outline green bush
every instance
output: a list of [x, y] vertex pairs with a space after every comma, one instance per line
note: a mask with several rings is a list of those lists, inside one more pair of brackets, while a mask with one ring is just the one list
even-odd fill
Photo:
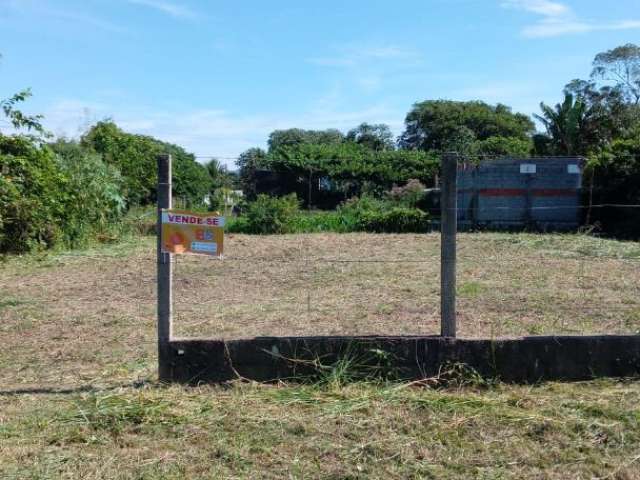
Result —
[[393, 202], [380, 200], [367, 196], [350, 200], [341, 206], [338, 211], [343, 218], [343, 222], [349, 231], [363, 231], [383, 233], [395, 233], [426, 232], [429, 228], [428, 214], [419, 209], [405, 206]]
[[147, 206], [145, 207], [133, 207], [129, 209], [123, 219], [119, 229], [120, 233], [124, 235], [155, 235], [157, 228], [157, 209], [153, 206]]
[[119, 174], [115, 169], [105, 164], [99, 156], [87, 152], [74, 144], [59, 145], [58, 154], [50, 147], [23, 136], [0, 136], [0, 253], [23, 253], [35, 250], [60, 246], [75, 247], [111, 231], [114, 223], [118, 222], [124, 208], [124, 202], [120, 192]]
[[64, 230], [61, 220], [64, 216], [65, 194], [65, 179], [56, 161], [53, 153], [48, 149], [40, 147], [27, 137], [0, 135], [0, 253], [21, 253], [40, 248], [46, 248], [52, 246], [59, 241]]
[[295, 195], [280, 198], [259, 195], [256, 201], [247, 204], [243, 216], [228, 219], [226, 230], [233, 233], [269, 234], [273, 233], [358, 232], [356, 231], [383, 233], [412, 233], [425, 232], [429, 230], [428, 214], [419, 209], [405, 206], [401, 204], [365, 196], [349, 200], [334, 211], [323, 211], [305, 212], [299, 211]]
[[[256, 200], [247, 204], [244, 216], [244, 220], [236, 221], [235, 226], [239, 232], [255, 234], [281, 234], [290, 232], [293, 220], [299, 212], [299, 206], [297, 198], [294, 194], [282, 197], [273, 197], [266, 195], [258, 195]], [[231, 224], [226, 230], [232, 230], [235, 225]]]
[[421, 210], [413, 208], [403, 207], [392, 207], [391, 209], [380, 211], [371, 211], [363, 212], [362, 216], [358, 219], [358, 230], [370, 232], [383, 233], [415, 233], [426, 232], [429, 228], [428, 215]]
[[119, 171], [114, 167], [103, 162], [101, 156], [81, 148], [78, 144], [69, 143], [66, 148], [58, 150], [57, 161], [61, 172], [64, 178], [65, 206], [62, 219], [64, 227], [63, 231], [64, 243], [70, 247], [79, 247], [94, 238], [108, 239], [114, 237], [111, 231], [114, 224], [119, 222], [125, 210], [125, 202], [121, 191], [122, 181]]
[[158, 154], [167, 153], [172, 155], [173, 163], [173, 196], [176, 201], [182, 201], [190, 208], [203, 206], [204, 196], [210, 192], [212, 185], [212, 179], [204, 166], [197, 162], [194, 156], [178, 146], [164, 142], [148, 136], [126, 133], [111, 121], [102, 121], [93, 126], [81, 139], [82, 146], [101, 155], [104, 161], [121, 172], [123, 193], [128, 206], [154, 204], [156, 200], [157, 169], [156, 158]]
[[394, 185], [392, 189], [387, 193], [387, 197], [392, 201], [402, 206], [405, 206], [411, 208], [417, 208], [424, 198], [425, 196], [425, 187], [418, 179], [409, 179], [405, 185], [401, 186]]
[[293, 218], [290, 224], [291, 233], [306, 233], [329, 232], [345, 232], [350, 231], [347, 227], [344, 217], [340, 215], [338, 211], [312, 211], [310, 212], [301, 212]]

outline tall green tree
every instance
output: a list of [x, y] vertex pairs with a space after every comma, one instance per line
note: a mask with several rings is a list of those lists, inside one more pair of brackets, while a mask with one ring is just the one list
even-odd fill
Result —
[[392, 150], [395, 146], [393, 135], [388, 125], [384, 124], [369, 124], [365, 122], [356, 127], [348, 132], [345, 140], [357, 143], [373, 150], [381, 151], [382, 150]]
[[154, 203], [156, 198], [156, 185], [157, 177], [156, 156], [161, 153], [170, 153], [173, 158], [173, 195], [189, 205], [199, 206], [203, 205], [205, 195], [209, 193], [211, 185], [211, 179], [205, 167], [196, 161], [195, 157], [179, 146], [158, 140], [152, 137], [124, 132], [112, 121], [102, 121], [93, 126], [81, 139], [82, 145], [102, 155], [105, 162], [118, 168], [122, 174], [124, 192], [128, 205], [144, 205]]
[[254, 200], [257, 196], [257, 181], [256, 172], [260, 169], [266, 167], [267, 152], [259, 148], [252, 148], [240, 154], [236, 164], [238, 168], [239, 183], [245, 197], [250, 200]]
[[405, 130], [401, 136], [399, 142], [402, 149], [418, 149], [438, 152], [442, 152], [461, 144], [465, 145], [477, 141], [484, 141], [491, 137], [511, 137], [525, 140], [531, 137], [535, 130], [532, 120], [525, 115], [512, 112], [510, 108], [501, 104], [493, 106], [480, 101], [462, 102], [443, 100], [430, 100], [415, 104], [405, 119]]
[[269, 153], [277, 152], [279, 150], [286, 147], [292, 147], [303, 144], [312, 144], [335, 145], [342, 143], [344, 139], [343, 133], [336, 129], [318, 130], [308, 130], [294, 128], [283, 130], [276, 130], [271, 133], [268, 140]]

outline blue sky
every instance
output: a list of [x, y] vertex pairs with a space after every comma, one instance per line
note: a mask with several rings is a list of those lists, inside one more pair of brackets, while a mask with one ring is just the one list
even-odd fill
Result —
[[91, 123], [109, 116], [128, 131], [153, 135], [178, 144], [199, 155], [232, 158], [250, 146], [263, 146], [270, 131], [288, 127], [348, 129], [364, 121], [388, 123], [397, 135], [401, 132], [404, 116], [415, 101], [442, 98], [460, 100], [481, 99], [491, 103], [502, 102], [527, 115], [537, 111], [539, 102], [557, 103], [564, 84], [576, 77], [587, 78], [594, 54], [625, 43], [640, 43], [640, 6], [637, 0], [475, 0], [322, 1], [117, 0], [0, 0], [0, 98], [26, 87], [33, 88], [27, 111], [45, 114], [45, 125], [57, 135], [76, 136]]

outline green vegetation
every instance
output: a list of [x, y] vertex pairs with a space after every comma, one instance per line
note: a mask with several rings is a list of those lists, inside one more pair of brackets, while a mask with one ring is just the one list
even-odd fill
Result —
[[483, 149], [490, 145], [501, 144], [503, 148], [515, 147], [515, 152], [505, 151], [505, 155], [520, 154], [523, 142], [528, 142], [528, 153], [533, 147], [530, 138], [534, 131], [534, 123], [525, 115], [512, 113], [510, 108], [504, 105], [491, 106], [479, 101], [459, 102], [441, 100], [416, 103], [405, 119], [406, 128], [400, 139], [400, 145], [404, 148], [440, 152], [452, 151], [467, 154], [483, 153]]
[[399, 233], [417, 233], [430, 231], [429, 215], [418, 207], [424, 196], [422, 183], [412, 179], [406, 187], [396, 187], [382, 199], [366, 194], [360, 197], [355, 197], [341, 204], [334, 211], [303, 211], [299, 209], [299, 203], [294, 193], [283, 197], [273, 197], [266, 195], [259, 195], [255, 201], [246, 203], [240, 216], [230, 219], [226, 230], [233, 233], [268, 234], [330, 232], [344, 233], [351, 232]]
[[27, 129], [36, 133], [4, 135], [0, 131], [0, 253], [20, 253], [56, 247], [60, 248], [85, 246], [92, 241], [114, 241], [126, 234], [141, 232], [134, 220], [137, 211], [155, 202], [156, 167], [156, 154], [163, 152], [172, 153], [174, 160], [174, 196], [185, 206], [204, 208], [204, 197], [227, 181], [223, 168], [210, 164], [208, 169], [196, 162], [194, 157], [179, 147], [161, 142], [153, 138], [124, 133], [112, 122], [100, 122], [89, 130], [79, 142], [59, 139], [52, 143], [46, 143], [48, 135], [39, 123], [40, 117], [24, 116], [15, 105], [29, 97], [28, 92], [23, 92], [2, 103], [4, 112], [15, 128]]
[[[91, 126], [78, 141], [59, 139], [52, 141], [41, 124], [42, 116], [25, 114], [18, 108], [32, 93], [27, 89], [0, 101], [2, 112], [14, 130], [11, 134], [0, 133], [0, 253], [21, 253], [40, 249], [83, 246], [92, 241], [114, 241], [131, 231], [150, 231], [146, 222], [135, 222], [136, 214], [155, 203], [157, 153], [170, 153], [173, 157], [173, 194], [178, 207], [219, 210], [230, 216], [230, 199], [235, 189], [242, 189], [245, 201], [237, 205], [240, 216], [229, 221], [230, 231], [252, 233], [319, 232], [427, 232], [429, 219], [424, 189], [436, 185], [441, 153], [455, 150], [471, 160], [487, 156], [576, 155], [587, 157], [584, 179], [585, 205], [637, 205], [640, 201], [640, 47], [629, 44], [596, 55], [590, 80], [574, 79], [564, 87], [564, 99], [555, 106], [541, 105], [541, 114], [536, 116], [547, 132], [538, 134], [531, 119], [503, 105], [489, 105], [481, 101], [427, 100], [415, 103], [405, 118], [405, 130], [395, 143], [387, 125], [362, 123], [345, 134], [336, 129], [318, 130], [288, 129], [274, 131], [269, 135], [267, 152], [255, 147], [239, 155], [237, 177], [213, 158], [204, 166], [181, 147], [148, 136], [126, 133], [108, 119]], [[593, 230], [624, 237], [640, 236], [640, 209], [614, 207], [586, 209], [585, 223]], [[409, 203], [393, 196], [412, 184], [420, 186]], [[265, 199], [262, 194], [284, 199]]]
[[404, 479], [531, 478], [593, 478], [638, 479], [638, 446], [640, 442], [639, 382], [606, 380], [573, 384], [550, 383], [534, 386], [494, 385], [487, 388], [471, 384], [442, 388], [435, 380], [433, 387], [373, 383], [263, 386], [237, 384], [231, 387], [165, 387], [150, 383], [138, 389], [132, 387], [67, 394], [17, 395], [0, 398], [3, 422], [0, 428], [0, 475], [5, 479], [106, 478], [180, 479], [184, 478], [355, 479], [400, 478]]
[[[333, 209], [351, 198], [369, 195], [379, 199], [394, 186], [403, 186], [411, 179], [417, 179], [427, 186], [433, 186], [438, 173], [440, 154], [449, 151], [459, 152], [468, 160], [483, 160], [487, 157], [572, 155], [586, 157], [584, 204], [640, 204], [638, 185], [640, 140], [640, 47], [630, 44], [596, 55], [590, 80], [574, 79], [565, 86], [563, 100], [555, 106], [541, 105], [541, 114], [535, 116], [545, 128], [545, 133], [536, 133], [532, 118], [514, 112], [506, 105], [489, 105], [481, 101], [460, 102], [445, 100], [428, 100], [416, 103], [405, 118], [405, 129], [395, 147], [387, 126], [363, 124], [349, 131], [346, 136], [337, 130], [312, 131], [293, 128], [273, 132], [269, 138], [269, 150], [251, 149], [242, 154], [238, 163], [242, 187], [251, 201], [259, 192], [274, 195], [295, 194], [308, 208]], [[640, 234], [640, 211], [626, 208], [600, 208], [588, 212], [585, 221], [596, 230], [619, 236], [636, 237]], [[334, 220], [341, 215], [317, 215], [312, 218], [335, 227], [345, 222]], [[311, 225], [311, 232], [320, 227]]]
[[81, 139], [81, 146], [101, 155], [106, 163], [115, 167], [121, 172], [124, 182], [123, 192], [128, 205], [145, 205], [155, 203], [157, 177], [156, 156], [161, 153], [168, 153], [172, 155], [173, 163], [173, 193], [175, 197], [182, 200], [188, 205], [203, 206], [204, 195], [210, 193], [212, 181], [211, 174], [204, 166], [195, 161], [195, 157], [180, 147], [160, 141], [150, 137], [125, 133], [112, 122], [98, 122]]
[[294, 194], [282, 197], [272, 197], [265, 195], [259, 195], [255, 201], [248, 204], [244, 215], [229, 225], [228, 231], [233, 232], [260, 234], [278, 234], [287, 233], [291, 228], [291, 223], [299, 211], [297, 198]]

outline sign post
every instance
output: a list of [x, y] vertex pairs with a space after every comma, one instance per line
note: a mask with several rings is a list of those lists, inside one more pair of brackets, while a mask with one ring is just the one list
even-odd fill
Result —
[[442, 174], [441, 205], [441, 336], [446, 337], [456, 337], [456, 247], [457, 225], [457, 153], [448, 153], [443, 156], [441, 168]]
[[158, 174], [157, 195], [157, 325], [160, 365], [159, 364], [160, 378], [164, 377], [163, 373], [162, 356], [160, 352], [162, 346], [169, 343], [173, 335], [172, 314], [172, 254], [162, 250], [162, 230], [163, 210], [172, 208], [172, 157], [166, 153], [157, 157]]

